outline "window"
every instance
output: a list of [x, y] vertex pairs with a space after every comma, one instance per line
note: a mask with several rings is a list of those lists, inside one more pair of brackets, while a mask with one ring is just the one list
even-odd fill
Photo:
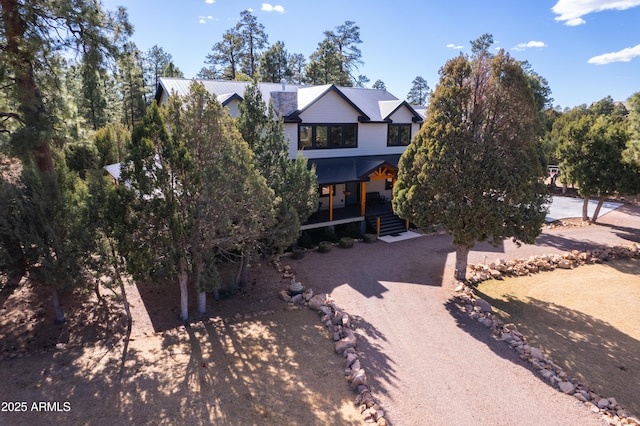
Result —
[[305, 149], [345, 148], [357, 148], [357, 124], [334, 124], [330, 125], [320, 124], [312, 125], [299, 125], [299, 140], [298, 149]]
[[335, 185], [321, 185], [320, 184], [318, 193], [320, 197], [327, 196], [334, 194], [335, 194]]
[[411, 138], [411, 124], [388, 124], [388, 135], [387, 146], [406, 146], [410, 144]]
[[393, 185], [394, 183], [392, 178], [387, 178], [385, 181], [385, 190], [391, 190], [393, 189]]

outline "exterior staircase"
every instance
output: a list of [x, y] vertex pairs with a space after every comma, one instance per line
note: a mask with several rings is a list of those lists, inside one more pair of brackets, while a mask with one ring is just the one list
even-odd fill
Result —
[[405, 221], [401, 219], [392, 212], [386, 212], [382, 213], [366, 215], [367, 228], [373, 233], [376, 233], [377, 223], [376, 217], [380, 217], [380, 236], [399, 234], [406, 231]]

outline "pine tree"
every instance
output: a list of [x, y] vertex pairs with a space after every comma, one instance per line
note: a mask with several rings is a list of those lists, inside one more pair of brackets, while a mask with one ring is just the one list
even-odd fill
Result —
[[410, 104], [415, 105], [426, 105], [430, 90], [426, 80], [422, 76], [417, 76], [412, 82], [412, 86], [407, 96], [407, 100]]
[[[5, 123], [2, 129], [10, 132], [9, 142], [14, 154], [19, 157], [24, 167], [21, 179], [24, 190], [21, 217], [28, 221], [28, 226], [21, 232], [23, 256], [34, 280], [51, 289], [56, 321], [63, 321], [64, 317], [58, 299], [58, 290], [78, 282], [82, 277], [82, 266], [89, 251], [85, 245], [88, 233], [82, 217], [84, 195], [82, 185], [67, 169], [63, 158], [54, 154], [54, 147], [64, 145], [65, 137], [60, 132], [58, 113], [60, 102], [64, 98], [58, 95], [62, 86], [63, 55], [70, 50], [80, 53], [90, 52], [94, 49], [101, 49], [107, 56], [113, 53], [117, 32], [128, 35], [130, 28], [126, 22], [126, 14], [121, 10], [116, 14], [103, 14], [101, 5], [92, 0], [59, 1], [55, 2], [0, 0], [0, 37], [3, 47], [0, 51], [0, 59], [3, 81], [8, 83], [6, 92], [11, 101], [2, 105], [8, 109], [0, 112], [0, 117], [9, 118], [13, 123]], [[87, 60], [87, 66], [97, 66], [99, 60]], [[103, 16], [98, 25], [95, 16]]]

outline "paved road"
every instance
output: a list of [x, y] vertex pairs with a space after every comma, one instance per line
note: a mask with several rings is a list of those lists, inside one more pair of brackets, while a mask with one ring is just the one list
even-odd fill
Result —
[[[562, 394], [544, 382], [503, 343], [493, 340], [485, 328], [461, 315], [447, 302], [453, 288], [452, 276], [455, 257], [449, 236], [436, 235], [393, 243], [359, 244], [351, 250], [335, 249], [327, 254], [311, 253], [294, 265], [300, 280], [318, 292], [329, 292], [346, 311], [357, 317], [359, 348], [374, 393], [386, 411], [388, 419], [396, 426], [433, 425], [603, 425], [602, 419], [589, 411], [572, 397]], [[517, 247], [509, 242], [498, 248], [481, 245], [469, 255], [470, 263], [500, 257], [510, 259], [538, 253], [550, 253], [605, 244], [609, 245], [640, 241], [640, 210], [623, 207], [602, 217], [602, 224], [580, 228], [548, 230], [539, 237], [536, 244]]]

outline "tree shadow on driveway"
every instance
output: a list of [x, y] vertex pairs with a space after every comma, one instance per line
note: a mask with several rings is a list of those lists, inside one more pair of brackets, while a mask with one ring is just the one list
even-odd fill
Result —
[[[640, 393], [640, 342], [604, 321], [582, 312], [531, 297], [527, 302], [507, 296], [505, 300], [492, 298], [476, 290], [477, 295], [487, 301], [497, 310], [509, 313], [510, 318], [501, 318], [507, 322], [514, 322], [529, 344], [542, 350], [544, 355], [563, 368], [566, 372], [604, 397], [614, 397], [633, 414], [638, 415], [640, 411], [640, 402], [637, 398]], [[511, 347], [492, 336], [490, 331], [459, 310], [455, 302], [448, 302], [447, 307], [458, 322], [459, 326], [481, 341], [492, 340], [487, 344], [495, 353], [504, 357], [505, 351], [510, 352], [516, 363], [523, 364]], [[543, 382], [547, 383], [542, 376], [538, 376]]]

